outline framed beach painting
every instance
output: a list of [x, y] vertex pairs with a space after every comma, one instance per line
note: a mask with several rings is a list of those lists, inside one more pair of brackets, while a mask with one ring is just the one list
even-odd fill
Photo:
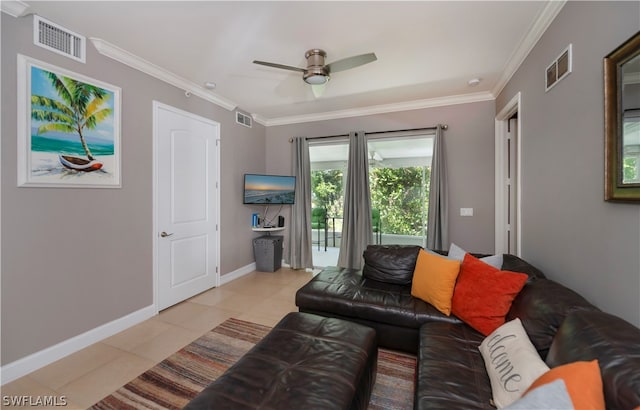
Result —
[[121, 188], [120, 118], [121, 91], [118, 87], [18, 54], [18, 186], [27, 187]]

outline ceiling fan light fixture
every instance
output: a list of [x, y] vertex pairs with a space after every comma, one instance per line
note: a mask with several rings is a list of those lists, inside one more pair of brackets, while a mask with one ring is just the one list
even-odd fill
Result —
[[321, 66], [313, 67], [306, 70], [303, 76], [304, 81], [309, 84], [314, 85], [318, 85], [325, 84], [329, 79], [329, 72], [325, 68]]
[[321, 74], [309, 73], [309, 75], [305, 75], [304, 77], [304, 81], [309, 84], [312, 85], [320, 85], [324, 84], [328, 81], [329, 77], [325, 74]]

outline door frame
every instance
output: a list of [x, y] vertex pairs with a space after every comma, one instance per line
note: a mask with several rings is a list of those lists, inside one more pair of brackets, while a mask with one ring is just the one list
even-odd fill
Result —
[[503, 108], [497, 115], [495, 119], [495, 253], [506, 253], [507, 245], [504, 239], [506, 207], [505, 202], [507, 194], [504, 184], [506, 160], [504, 153], [504, 145], [507, 138], [507, 133], [509, 120], [516, 112], [518, 115], [516, 138], [516, 197], [517, 201], [516, 208], [516, 224], [517, 228], [516, 235], [516, 248], [515, 252], [516, 256], [521, 256], [522, 252], [522, 183], [522, 144], [523, 140], [522, 129], [522, 115], [521, 92], [518, 92]]
[[160, 108], [216, 126], [217, 134], [214, 139], [216, 143], [215, 148], [216, 172], [215, 185], [217, 191], [215, 207], [213, 214], [215, 221], [216, 231], [212, 233], [216, 239], [215, 256], [217, 264], [215, 275], [214, 287], [220, 286], [220, 231], [220, 130], [220, 123], [212, 120], [177, 108], [157, 101], [153, 99], [152, 106], [152, 120], [153, 124], [152, 135], [152, 162], [153, 166], [152, 177], [152, 198], [153, 196], [152, 213], [153, 222], [151, 237], [152, 235], [153, 279], [153, 304], [156, 315], [159, 311], [158, 304], [159, 287], [158, 248], [159, 244], [158, 201], [158, 132], [158, 111]]

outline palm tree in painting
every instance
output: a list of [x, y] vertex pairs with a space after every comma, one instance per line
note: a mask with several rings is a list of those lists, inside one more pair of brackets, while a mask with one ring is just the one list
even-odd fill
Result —
[[96, 128], [97, 124], [109, 117], [112, 113], [112, 109], [104, 106], [110, 96], [106, 91], [98, 87], [50, 72], [45, 73], [61, 100], [52, 99], [44, 96], [31, 95], [32, 108], [31, 113], [32, 118], [45, 123], [38, 128], [38, 134], [53, 131], [78, 134], [81, 144], [89, 160], [93, 162], [94, 158], [86, 142], [83, 132], [84, 128], [92, 130]]

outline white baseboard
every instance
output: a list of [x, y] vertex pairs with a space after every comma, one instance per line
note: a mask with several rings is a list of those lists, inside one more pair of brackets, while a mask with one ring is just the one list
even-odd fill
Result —
[[[59, 343], [0, 367], [0, 386], [8, 383], [80, 350], [126, 329], [152, 317], [159, 313], [153, 304], [132, 313]], [[220, 277], [220, 284], [223, 285], [255, 271], [256, 267], [255, 262]]]
[[88, 346], [113, 335], [152, 317], [156, 315], [157, 311], [155, 305], [151, 305], [76, 336], [3, 366], [0, 369], [0, 385], [3, 385], [28, 374], [55, 361], [78, 351]]
[[255, 262], [228, 273], [220, 276], [220, 285], [223, 285], [232, 281], [248, 274], [256, 270], [256, 266]]

